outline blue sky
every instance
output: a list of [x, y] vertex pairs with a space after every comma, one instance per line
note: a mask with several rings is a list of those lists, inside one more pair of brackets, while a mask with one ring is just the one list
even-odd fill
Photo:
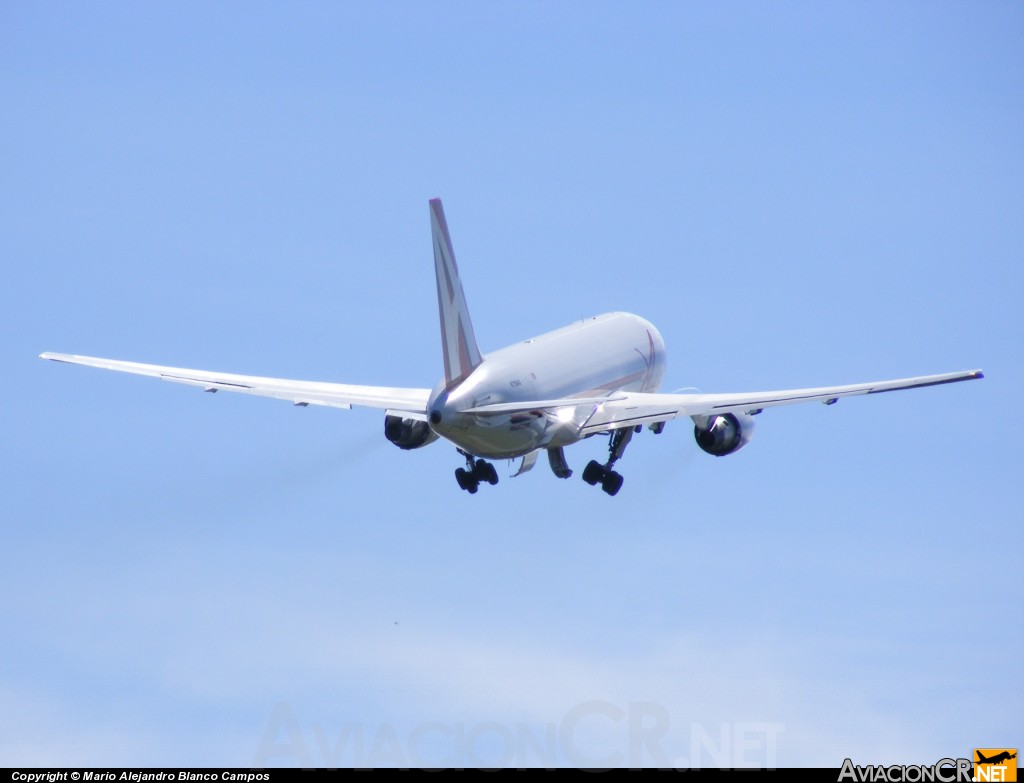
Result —
[[[7, 765], [547, 764], [560, 763], [839, 765], [842, 761], [920, 763], [1021, 742], [1021, 527], [1020, 357], [1024, 194], [1024, 9], [1013, 3], [529, 3], [83, 4], [7, 3], [0, 10], [0, 212], [3, 483], [0, 537], [0, 763]], [[751, 446], [723, 460], [700, 453], [684, 421], [634, 440], [620, 466], [626, 485], [614, 500], [577, 479], [605, 442], [596, 438], [567, 452], [578, 476], [559, 482], [543, 467], [468, 497], [453, 481], [459, 457], [445, 444], [406, 454], [386, 443], [379, 413], [306, 409], [37, 360], [44, 349], [281, 377], [431, 387], [441, 375], [426, 200], [443, 197], [479, 342], [485, 352], [599, 311], [632, 310], [658, 325], [669, 348], [666, 388], [732, 391], [844, 383], [984, 367], [985, 381], [764, 413]]]

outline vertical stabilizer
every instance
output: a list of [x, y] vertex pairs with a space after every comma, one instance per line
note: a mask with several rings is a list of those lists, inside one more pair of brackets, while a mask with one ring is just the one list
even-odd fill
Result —
[[483, 360], [477, 345], [464, 294], [441, 201], [435, 198], [429, 201], [430, 209], [433, 246], [446, 388], [451, 389], [467, 377]]

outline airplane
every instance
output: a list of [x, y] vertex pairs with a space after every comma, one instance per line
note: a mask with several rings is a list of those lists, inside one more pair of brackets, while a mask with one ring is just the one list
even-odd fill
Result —
[[610, 436], [606, 461], [591, 460], [582, 471], [582, 480], [614, 497], [623, 486], [623, 477], [614, 468], [633, 436], [645, 427], [659, 435], [668, 422], [688, 416], [693, 421], [695, 441], [704, 452], [719, 457], [733, 454], [751, 441], [756, 416], [766, 408], [815, 401], [830, 405], [840, 398], [930, 386], [983, 378], [981, 369], [850, 385], [761, 392], [725, 393], [658, 393], [666, 368], [665, 343], [655, 326], [640, 316], [618, 311], [595, 316], [484, 355], [478, 347], [441, 199], [429, 200], [444, 376], [433, 389], [367, 386], [242, 375], [48, 352], [40, 358], [153, 377], [214, 392], [227, 391], [287, 400], [298, 406], [318, 405], [347, 409], [360, 406], [384, 410], [384, 436], [403, 451], [421, 448], [441, 439], [453, 444], [466, 463], [454, 471], [459, 488], [475, 495], [481, 483], [496, 484], [499, 476], [490, 460], [520, 459], [516, 476], [526, 473], [544, 453], [555, 476], [564, 480], [572, 474], [563, 449], [597, 433]]
[[981, 764], [993, 764], [998, 765], [1005, 761], [1015, 759], [1017, 754], [1006, 751], [1003, 751], [990, 758], [986, 758], [979, 750], [975, 750], [977, 757], [976, 763]]

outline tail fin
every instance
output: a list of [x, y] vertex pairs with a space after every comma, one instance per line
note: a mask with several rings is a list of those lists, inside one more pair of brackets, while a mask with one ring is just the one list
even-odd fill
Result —
[[451, 389], [467, 377], [483, 360], [478, 348], [469, 314], [441, 201], [436, 198], [430, 201], [431, 224], [445, 375], [446, 388]]

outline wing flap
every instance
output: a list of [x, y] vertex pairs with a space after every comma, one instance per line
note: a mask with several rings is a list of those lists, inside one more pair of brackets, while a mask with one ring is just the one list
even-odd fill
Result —
[[201, 388], [207, 391], [228, 391], [285, 400], [297, 405], [315, 405], [349, 409], [353, 406], [400, 410], [415, 414], [425, 415], [430, 389], [366, 386], [241, 375], [75, 355], [47, 352], [39, 356], [44, 359], [158, 378], [167, 381]]

